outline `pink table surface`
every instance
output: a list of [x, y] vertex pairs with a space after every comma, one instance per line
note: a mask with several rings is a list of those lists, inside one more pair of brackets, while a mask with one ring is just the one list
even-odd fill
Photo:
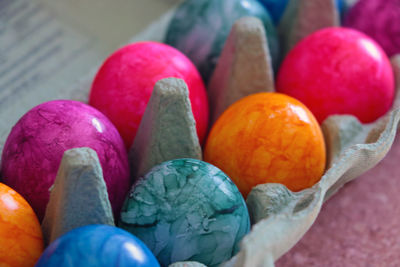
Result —
[[400, 266], [400, 139], [398, 135], [392, 148], [384, 159], [377, 166], [344, 187], [334, 196], [324, 204], [322, 210], [315, 223], [298, 244], [294, 247], [276, 263], [276, 267], [317, 266]]

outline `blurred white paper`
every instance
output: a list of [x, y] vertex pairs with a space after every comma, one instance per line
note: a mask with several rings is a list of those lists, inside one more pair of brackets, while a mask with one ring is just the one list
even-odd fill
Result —
[[[24, 113], [36, 105], [49, 100], [58, 99], [86, 99], [93, 73], [107, 56], [120, 46], [130, 41], [133, 36], [140, 35], [133, 40], [142, 40], [146, 39], [161, 40], [162, 29], [166, 27], [165, 13], [175, 5], [180, 0], [4, 0], [0, 0], [0, 152], [11, 128]], [[148, 30], [143, 31], [151, 22], [150, 31], [154, 34], [148, 34]], [[163, 15], [164, 17], [159, 24], [157, 19]]]

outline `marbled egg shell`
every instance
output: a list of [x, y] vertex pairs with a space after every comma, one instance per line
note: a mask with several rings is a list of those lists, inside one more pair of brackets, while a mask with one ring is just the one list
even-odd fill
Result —
[[259, 3], [255, 0], [216, 0], [212, 1], [206, 0], [189, 0], [182, 3], [178, 8], [169, 26], [165, 41], [180, 50], [192, 60], [199, 70], [202, 76], [207, 83], [216, 65], [225, 42], [235, 21], [240, 18], [246, 16], [253, 16], [261, 19], [266, 29], [269, 47], [272, 55], [274, 66], [277, 66], [279, 57], [279, 46], [276, 31], [273, 23], [266, 9]]
[[344, 22], [344, 26], [354, 28], [367, 34], [379, 43], [384, 49], [388, 56], [392, 56], [400, 52], [400, 0], [360, 0], [350, 9], [346, 15]]
[[237, 188], [227, 176], [217, 168], [205, 162], [193, 159], [178, 159], [162, 163], [154, 168], [134, 185], [123, 207], [119, 226], [134, 234], [144, 242], [153, 252], [163, 267], [178, 261], [197, 261], [209, 266], [215, 266], [226, 260], [230, 259], [238, 250], [239, 242], [248, 231], [250, 226], [248, 211], [243, 198]]
[[159, 264], [149, 249], [138, 239], [122, 229], [105, 225], [90, 225], [75, 229], [65, 234], [49, 245], [37, 263], [35, 267], [87, 267], [91, 266], [104, 267], [114, 266], [125, 267], [157, 267]]
[[83, 103], [69, 100], [57, 100], [43, 103], [28, 111], [16, 124], [12, 129], [5, 144], [2, 155], [2, 169], [3, 181], [17, 191], [30, 203], [40, 220], [42, 220], [49, 198], [49, 188], [53, 185], [64, 151], [78, 147], [89, 147], [95, 150], [99, 157], [108, 191], [109, 198], [116, 216], [119, 212], [130, 186], [128, 161], [127, 154], [122, 140], [118, 132], [111, 122], [99, 111]]
[[44, 248], [42, 233], [39, 222], [34, 212], [24, 198], [11, 188], [1, 183], [0, 184], [0, 266], [33, 266], [40, 256]]
[[320, 180], [325, 168], [326, 156], [324, 139], [318, 123], [312, 114], [304, 105], [294, 98], [278, 93], [258, 93], [246, 97], [234, 103], [221, 115], [212, 128], [207, 140], [204, 155], [206, 161], [216, 166], [229, 175], [245, 197], [255, 185], [267, 183], [282, 183], [295, 192], [310, 187]]

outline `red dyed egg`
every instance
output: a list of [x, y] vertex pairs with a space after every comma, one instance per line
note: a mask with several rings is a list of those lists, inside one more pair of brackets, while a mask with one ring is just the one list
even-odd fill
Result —
[[394, 77], [390, 62], [386, 55], [378, 44], [364, 34], [355, 30], [343, 28], [326, 28], [310, 35], [297, 44], [289, 53], [282, 64], [277, 80], [277, 90], [296, 98], [305, 104], [313, 113], [320, 123], [329, 115], [338, 114], [350, 114], [355, 116], [363, 123], [371, 122], [383, 115], [390, 109], [394, 98]]
[[127, 148], [132, 144], [142, 117], [154, 86], [158, 80], [169, 77], [174, 77], [183, 79], [188, 86], [190, 99], [200, 142], [204, 139], [206, 133], [208, 122], [208, 103], [204, 84], [196, 68], [188, 58], [176, 49], [164, 44], [153, 42], [141, 42], [128, 45], [118, 50], [109, 57], [104, 63], [98, 72], [93, 82], [90, 95], [89, 104], [95, 107], [104, 113], [113, 123], [119, 131]]

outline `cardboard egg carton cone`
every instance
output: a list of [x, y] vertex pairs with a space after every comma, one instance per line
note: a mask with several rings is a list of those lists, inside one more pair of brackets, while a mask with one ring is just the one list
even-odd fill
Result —
[[340, 20], [339, 13], [335, 5], [335, 0], [289, 0], [288, 5], [280, 22], [278, 29], [281, 41], [283, 51], [282, 55], [286, 55], [300, 40], [312, 33], [323, 28], [327, 27], [340, 26]]
[[[337, 115], [329, 117], [323, 122], [322, 127], [327, 148], [327, 168], [320, 181], [312, 187], [298, 192], [292, 192], [283, 185], [279, 184], [262, 184], [253, 188], [246, 201], [253, 225], [250, 233], [245, 236], [241, 242], [240, 251], [229, 261], [221, 265], [225, 267], [260, 266], [274, 266], [274, 262], [293, 247], [309, 229], [317, 217], [324, 202], [334, 194], [344, 185], [375, 166], [389, 151], [396, 135], [400, 119], [400, 55], [391, 59], [392, 65], [396, 79], [396, 98], [391, 111], [385, 116], [372, 123], [362, 124], [355, 117], [348, 115]], [[237, 90], [235, 86], [229, 86], [236, 78], [233, 73], [228, 79], [222, 78], [219, 82], [226, 91], [222, 95], [228, 95], [231, 90]], [[222, 51], [222, 55], [228, 55], [232, 58], [240, 58], [243, 50]], [[241, 38], [237, 36], [230, 36], [227, 42], [233, 42]], [[241, 34], [248, 35], [233, 28], [231, 35]], [[227, 43], [223, 49], [228, 49], [235, 46]], [[253, 78], [250, 74], [247, 82], [251, 84]], [[221, 65], [226, 60], [221, 55]], [[217, 65], [216, 72], [220, 71]], [[189, 265], [198, 267], [202, 265]], [[213, 101], [218, 102], [219, 98]], [[226, 101], [222, 97], [221, 101]]]
[[[211, 118], [210, 122], [211, 126], [223, 112], [232, 104], [238, 100], [248, 95], [260, 92], [269, 92], [274, 91], [274, 75], [272, 67], [271, 58], [264, 26], [259, 18], [251, 17], [245, 17], [238, 20], [233, 26], [220, 57], [217, 65], [208, 85], [208, 92], [210, 107]], [[252, 64], [247, 64], [247, 62], [252, 62]]]
[[189, 92], [186, 84], [182, 79], [174, 78], [166, 78], [157, 82], [145, 110], [134, 141], [129, 153], [129, 159], [131, 170], [131, 175], [133, 180], [145, 174], [154, 166], [166, 161], [179, 158], [189, 158], [202, 159], [202, 151], [197, 135], [195, 122], [192, 111], [189, 96]]
[[192, 262], [186, 261], [188, 262], [177, 262], [170, 265], [168, 266], [171, 267], [206, 267], [206, 265], [196, 262]]
[[45, 244], [48, 244], [67, 232], [73, 229], [90, 224], [105, 224], [115, 226], [111, 205], [109, 201], [106, 185], [103, 176], [103, 172], [96, 152], [90, 148], [84, 147], [82, 148], [76, 148], [65, 151], [54, 183], [51, 189], [50, 198], [42, 224], [42, 228]]

